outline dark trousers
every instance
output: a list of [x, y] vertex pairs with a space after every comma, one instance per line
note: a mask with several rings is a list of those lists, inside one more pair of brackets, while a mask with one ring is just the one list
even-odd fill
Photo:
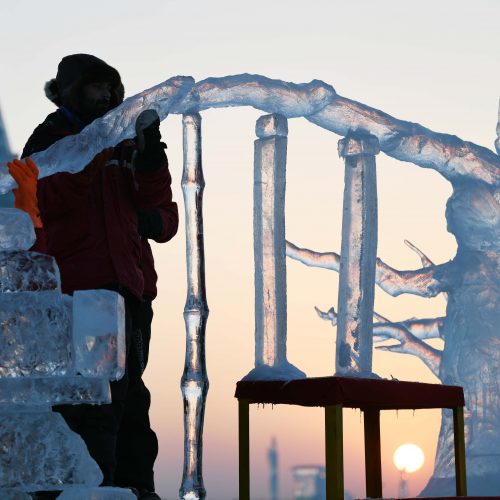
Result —
[[152, 312], [151, 301], [146, 300], [141, 303], [132, 298], [125, 297], [127, 358], [125, 374], [123, 378], [110, 384], [111, 388], [112, 403], [103, 405], [61, 405], [53, 408], [62, 414], [71, 429], [80, 435], [86, 443], [89, 452], [101, 469], [104, 477], [102, 484], [139, 488], [154, 491], [153, 467], [158, 451], [158, 443], [156, 435], [150, 427], [149, 417], [150, 395], [142, 380], [142, 374], [147, 364], [151, 331]]

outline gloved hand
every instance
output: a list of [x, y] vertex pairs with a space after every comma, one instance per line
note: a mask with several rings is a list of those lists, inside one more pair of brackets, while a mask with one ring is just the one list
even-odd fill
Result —
[[22, 210], [29, 214], [35, 228], [42, 228], [43, 226], [39, 213], [37, 195], [37, 182], [39, 171], [37, 167], [31, 158], [27, 157], [24, 162], [20, 160], [15, 160], [7, 163], [9, 173], [14, 178], [18, 185], [18, 188], [13, 189], [14, 199], [14, 207]]
[[138, 216], [138, 230], [139, 234], [142, 238], [151, 239], [155, 239], [160, 237], [163, 231], [163, 224], [161, 216], [159, 211], [155, 209], [149, 210], [139, 210], [137, 214]]
[[135, 170], [142, 173], [152, 173], [158, 169], [168, 161], [164, 151], [166, 144], [161, 142], [160, 123], [159, 116], [155, 110], [150, 109], [141, 112], [136, 120], [135, 128], [136, 130], [136, 140], [138, 151], [135, 162]]

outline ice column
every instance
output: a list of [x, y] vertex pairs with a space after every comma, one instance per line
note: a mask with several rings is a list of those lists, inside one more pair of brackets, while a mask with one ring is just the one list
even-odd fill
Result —
[[287, 320], [285, 230], [285, 201], [287, 136], [288, 130], [286, 117], [275, 114], [261, 116], [256, 123], [256, 134], [259, 138], [255, 141], [254, 158], [254, 249], [255, 271], [255, 368], [246, 376], [244, 380], [267, 379], [288, 379], [305, 377], [304, 373], [288, 362], [286, 358]]
[[181, 499], [189, 500], [204, 499], [206, 495], [202, 474], [202, 439], [205, 403], [209, 385], [206, 371], [205, 356], [205, 330], [209, 311], [206, 298], [202, 204], [203, 192], [205, 184], [203, 175], [201, 159], [201, 116], [197, 113], [183, 115], [183, 140], [184, 160], [182, 186], [185, 208], [187, 279], [187, 297], [184, 313], [186, 329], [186, 352], [184, 372], [181, 381], [181, 388], [184, 406], [184, 465], [182, 482], [179, 492]]
[[372, 340], [375, 272], [377, 241], [377, 192], [375, 155], [380, 151], [377, 137], [359, 131], [349, 133], [345, 138], [339, 141], [339, 155], [345, 159], [345, 186], [344, 190], [338, 314], [336, 353], [336, 374], [341, 375], [349, 375], [372, 376]]

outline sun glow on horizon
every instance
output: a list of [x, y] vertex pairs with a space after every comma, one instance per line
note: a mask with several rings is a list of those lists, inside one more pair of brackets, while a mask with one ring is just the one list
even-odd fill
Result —
[[424, 462], [424, 454], [421, 448], [417, 445], [408, 443], [409, 444], [404, 444], [398, 447], [394, 453], [393, 458], [396, 468], [400, 471], [408, 473], [412, 473], [421, 468]]

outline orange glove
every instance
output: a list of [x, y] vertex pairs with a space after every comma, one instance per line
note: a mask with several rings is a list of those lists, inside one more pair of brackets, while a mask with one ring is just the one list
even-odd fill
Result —
[[39, 171], [34, 162], [28, 157], [24, 162], [20, 160], [15, 160], [7, 163], [9, 173], [14, 178], [18, 185], [18, 188], [12, 190], [15, 198], [14, 207], [22, 210], [29, 214], [35, 228], [42, 228], [43, 226], [39, 213], [37, 197], [37, 182]]

